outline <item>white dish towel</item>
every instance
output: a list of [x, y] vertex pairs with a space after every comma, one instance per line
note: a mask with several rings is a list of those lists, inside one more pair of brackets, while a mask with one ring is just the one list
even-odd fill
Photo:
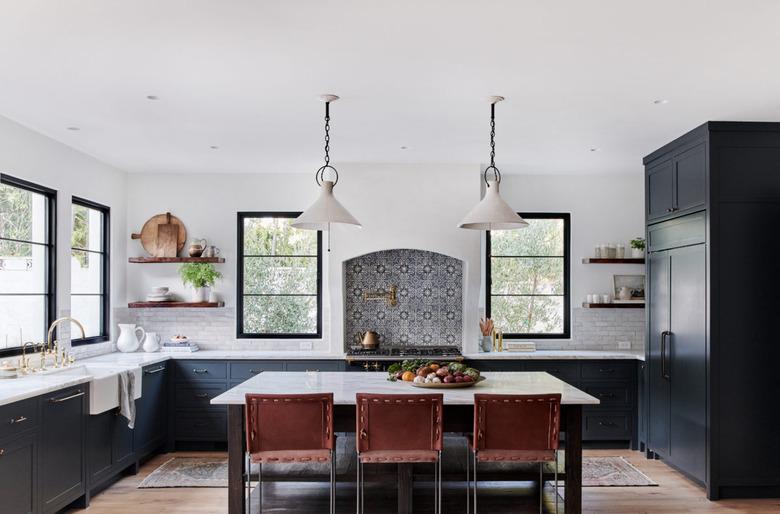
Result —
[[133, 371], [124, 371], [119, 374], [119, 398], [120, 414], [128, 420], [128, 427], [133, 430], [134, 427], [136, 411], [135, 404], [135, 375]]

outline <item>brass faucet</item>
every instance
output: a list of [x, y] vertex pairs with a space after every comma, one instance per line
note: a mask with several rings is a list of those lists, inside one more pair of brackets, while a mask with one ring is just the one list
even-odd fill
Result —
[[373, 292], [369, 291], [364, 291], [363, 296], [363, 301], [372, 301], [376, 300], [385, 301], [391, 306], [396, 306], [398, 302], [397, 299], [397, 288], [395, 285], [391, 285], [388, 292], [382, 291]]
[[28, 345], [32, 345], [34, 350], [36, 343], [32, 342], [25, 342], [22, 347], [22, 358], [21, 356], [20, 366], [22, 373], [26, 373], [30, 370], [29, 365], [29, 360], [26, 354], [26, 348]]
[[[54, 354], [54, 368], [71, 362], [71, 358], [66, 358], [65, 350], [61, 350], [59, 341], [54, 340], [54, 346], [52, 346], [52, 338], [55, 328], [60, 324], [67, 321], [75, 323], [79, 328], [81, 332], [81, 337], [85, 339], [85, 330], [83, 324], [74, 318], [67, 316], [55, 320], [49, 327], [47, 335], [47, 348], [49, 354]], [[45, 356], [42, 355], [42, 360], [45, 360]]]

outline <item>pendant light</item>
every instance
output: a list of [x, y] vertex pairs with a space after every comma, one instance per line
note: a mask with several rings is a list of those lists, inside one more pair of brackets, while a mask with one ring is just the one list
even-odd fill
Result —
[[[491, 105], [490, 130], [490, 163], [483, 172], [483, 179], [486, 184], [486, 190], [483, 199], [463, 218], [458, 228], [481, 230], [510, 230], [528, 227], [528, 222], [522, 219], [500, 196], [499, 187], [501, 176], [499, 169], [495, 165], [495, 104], [505, 99], [500, 96], [493, 96], [488, 98]], [[488, 175], [489, 171], [493, 173], [493, 178], [489, 180]]]
[[[359, 222], [353, 217], [333, 195], [333, 190], [338, 181], [338, 171], [330, 164], [329, 147], [330, 139], [330, 111], [330, 103], [339, 99], [337, 95], [322, 95], [319, 99], [325, 103], [325, 112], [324, 165], [318, 169], [315, 175], [315, 179], [321, 190], [320, 197], [290, 225], [295, 228], [313, 230], [321, 230], [328, 231], [328, 251], [330, 251], [330, 232], [331, 224], [343, 224], [361, 226]], [[331, 172], [332, 179], [324, 177], [326, 172]]]

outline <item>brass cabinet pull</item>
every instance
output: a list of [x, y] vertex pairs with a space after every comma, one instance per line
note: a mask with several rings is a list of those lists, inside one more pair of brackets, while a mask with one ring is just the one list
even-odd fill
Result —
[[321, 370], [317, 369], [306, 369], [306, 372], [318, 372]]
[[600, 398], [615, 398], [615, 394], [611, 393], [597, 393], [597, 396]]
[[194, 395], [197, 398], [208, 398], [208, 394], [206, 393], [199, 393]]
[[24, 416], [21, 416], [17, 418], [13, 418], [10, 420], [10, 424], [15, 424], [23, 422], [27, 420], [28, 418]]
[[78, 392], [63, 398], [50, 398], [49, 401], [51, 403], [59, 403], [67, 401], [79, 397], [84, 396], [85, 392], [79, 391]]
[[203, 374], [208, 373], [208, 370], [206, 369], [193, 369], [193, 373], [199, 374]]
[[257, 374], [262, 372], [262, 370], [249, 369], [249, 373], [252, 374]]
[[5, 449], [0, 449], [0, 456], [3, 456], [5, 453]]
[[670, 331], [663, 331], [661, 334], [661, 377], [667, 380], [670, 380], [670, 374], [669, 370], [667, 366], [667, 358], [666, 356], [669, 345], [666, 338], [672, 335]]
[[605, 427], [616, 427], [617, 425], [613, 422], [607, 422], [601, 421], [603, 422], [599, 422], [599, 425]]
[[150, 375], [151, 374], [155, 374], [161, 372], [165, 370], [165, 367], [161, 367], [151, 370], [144, 370], [144, 374]]
[[599, 373], [605, 373], [610, 374], [615, 372], [615, 369], [613, 368], [606, 368], [602, 369], [599, 369]]

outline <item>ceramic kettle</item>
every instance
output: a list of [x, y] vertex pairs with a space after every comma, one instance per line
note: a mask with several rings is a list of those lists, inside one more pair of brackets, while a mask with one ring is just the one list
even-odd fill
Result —
[[359, 343], [363, 348], [368, 350], [377, 348], [379, 344], [380, 337], [378, 333], [374, 331], [367, 331], [363, 332], [359, 332], [356, 334], [356, 338]]
[[[116, 345], [118, 350], [125, 353], [134, 352], [138, 350], [141, 345], [141, 340], [144, 340], [146, 334], [143, 328], [134, 324], [118, 324], [120, 331]], [[140, 331], [140, 336], [138, 335]]]

